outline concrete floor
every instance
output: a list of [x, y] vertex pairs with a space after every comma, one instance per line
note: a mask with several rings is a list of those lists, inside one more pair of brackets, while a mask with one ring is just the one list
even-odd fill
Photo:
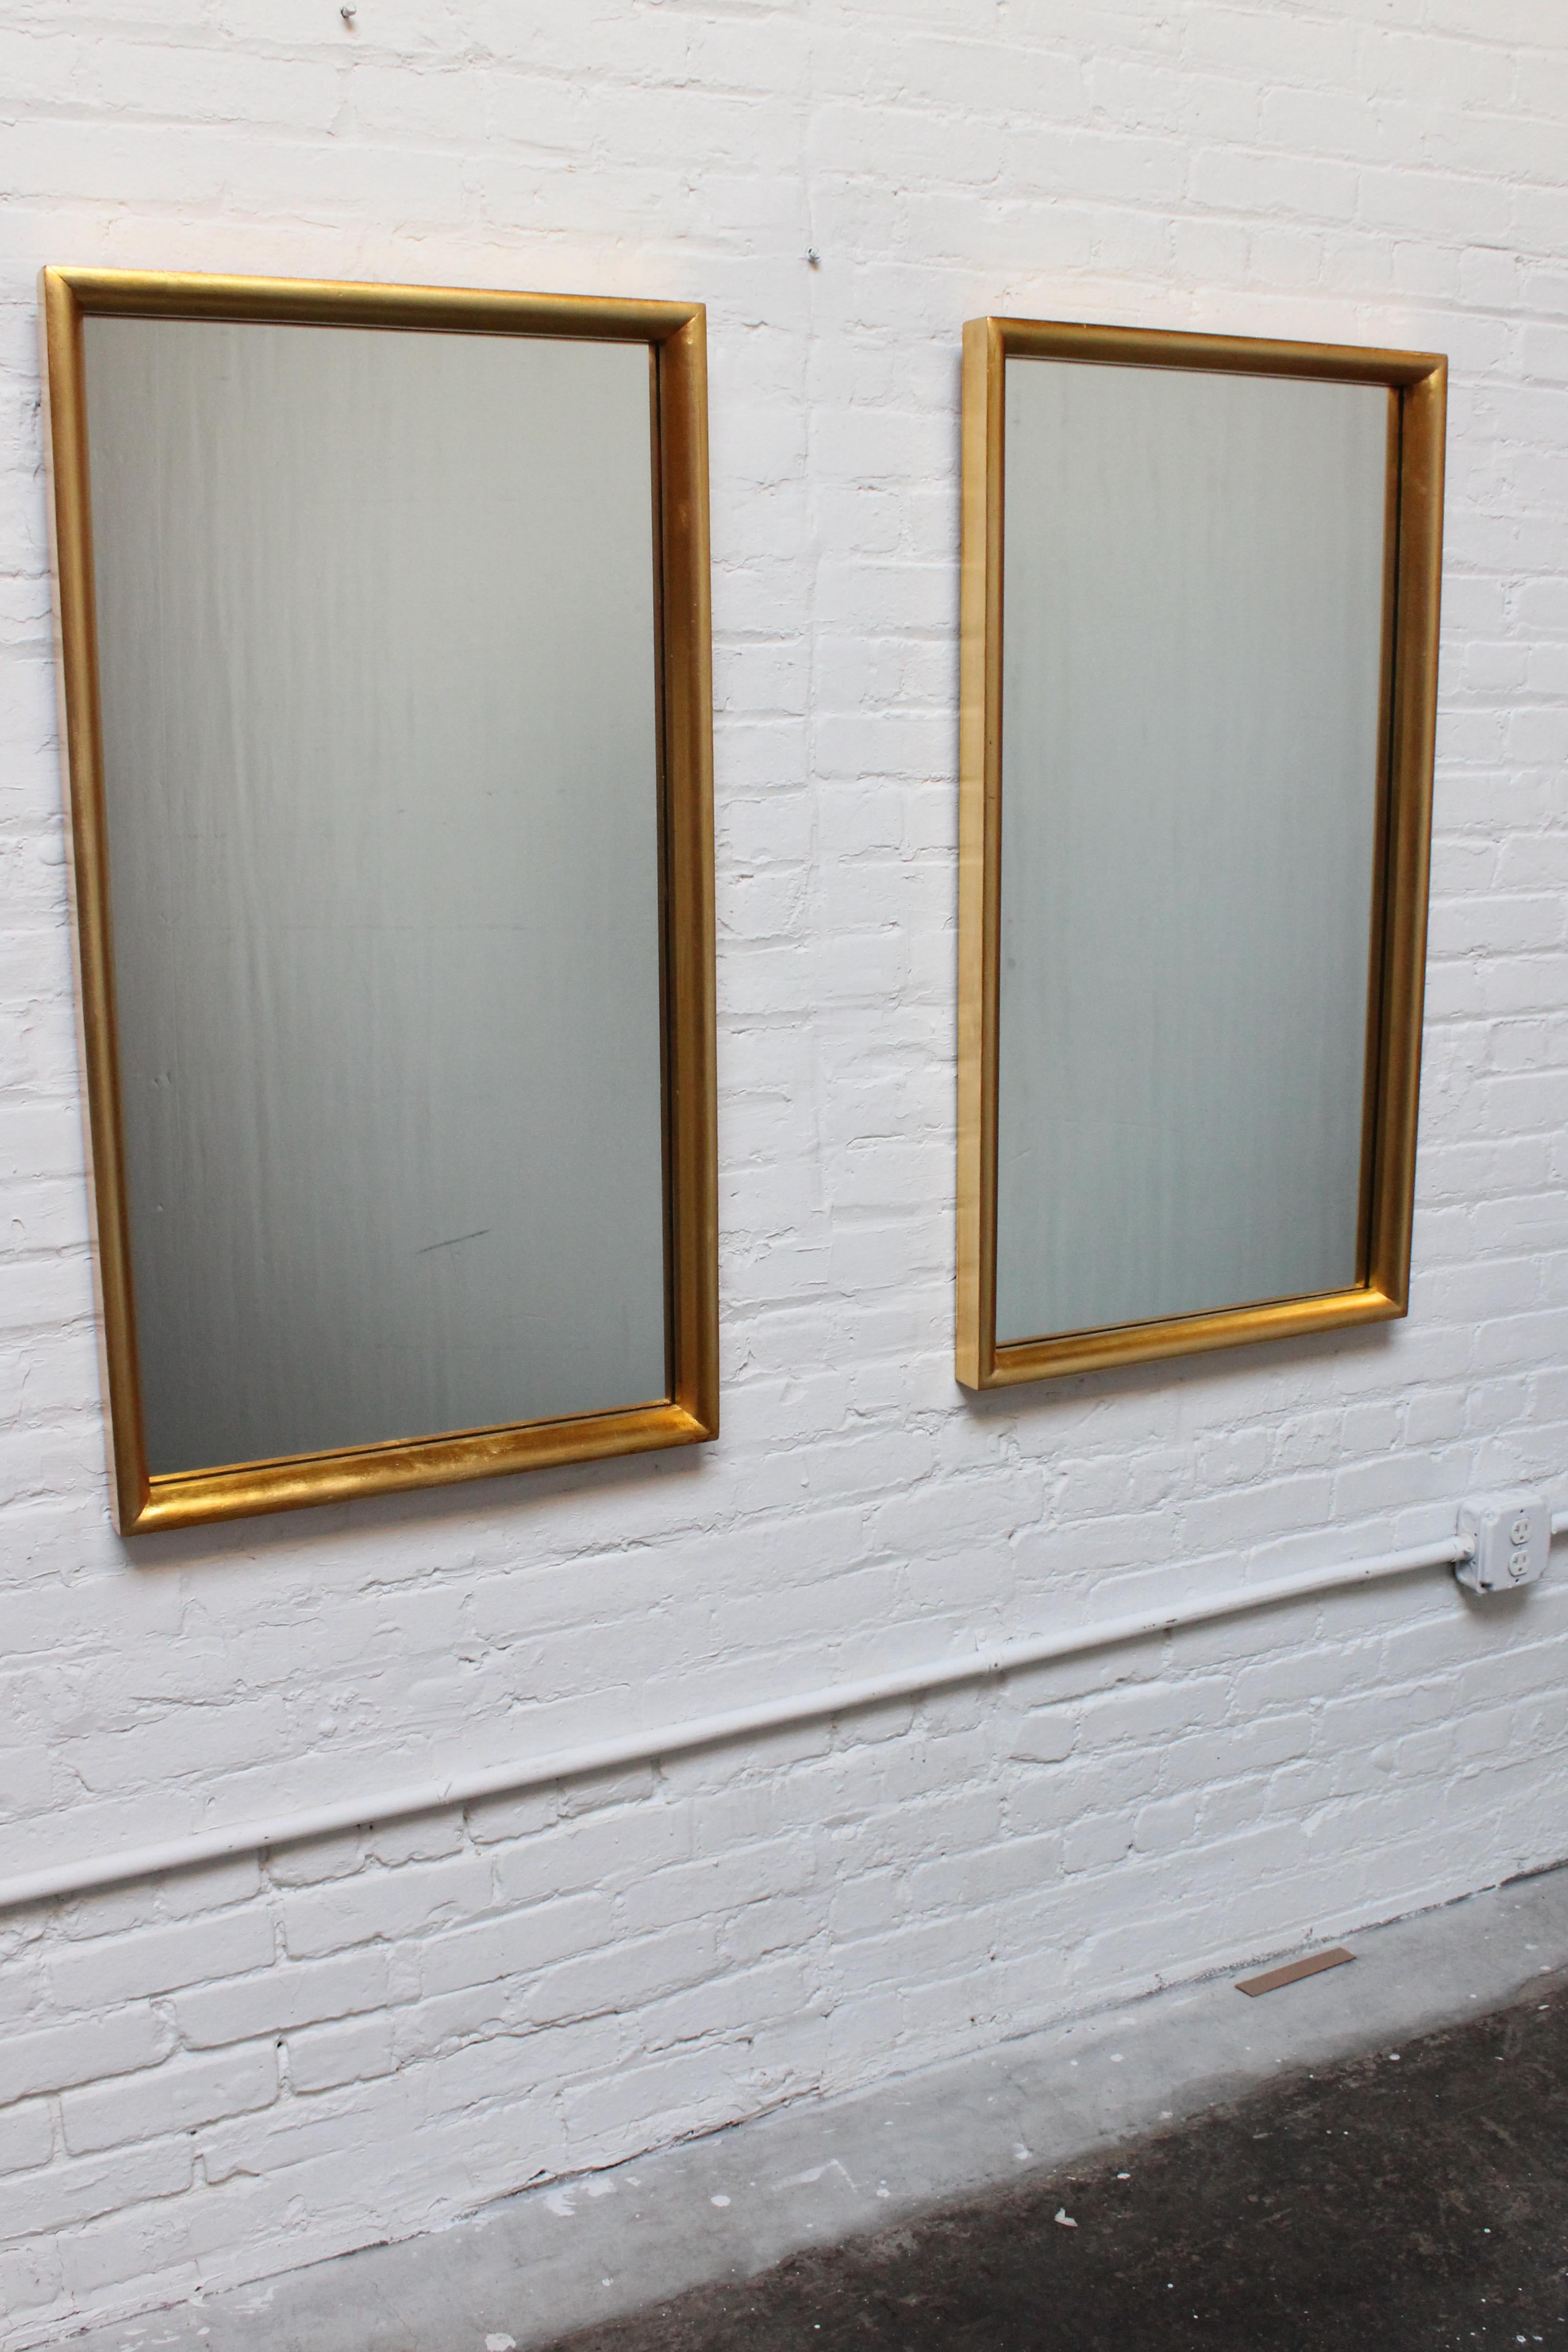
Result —
[[[1026, 2234], [1016, 2198], [1039, 2191], [1049, 2202], [1047, 2245], [1089, 2249], [1089, 2218], [1114, 2210], [1125, 2162], [1095, 2167], [1102, 2153], [1155, 2133], [1166, 2152], [1141, 2151], [1138, 2170], [1172, 2185], [1125, 2225], [1124, 2251], [1158, 2265], [1182, 2197], [1197, 2198], [1215, 2157], [1177, 2171], [1183, 2145], [1224, 2150], [1236, 2193], [1284, 2192], [1266, 2167], [1242, 2189], [1251, 2125], [1221, 2112], [1251, 2095], [1287, 2093], [1285, 2141], [1310, 2140], [1317, 2087], [1300, 2078], [1381, 2052], [1357, 2090], [1393, 2081], [1396, 2126], [1406, 2044], [1460, 2021], [1477, 2025], [1507, 2004], [1552, 1998], [1549, 1978], [1568, 1966], [1568, 1869], [1346, 1938], [1356, 1962], [1248, 2001], [1226, 1976], [1001, 2046], [986, 2055], [834, 2102], [809, 2102], [624, 2167], [510, 2198], [450, 2228], [70, 2339], [77, 2352], [477, 2352], [488, 2338], [534, 2352], [574, 2330], [638, 2314], [635, 2325], [584, 2339], [625, 2352], [769, 2341], [734, 2302], [683, 2316], [731, 2333], [658, 2336], [647, 2307], [698, 2287], [734, 2287], [806, 2249], [837, 2246], [978, 2197], [1003, 2221], [993, 2242], [984, 2215], [944, 2217], [937, 2228], [978, 2231], [972, 2252]], [[867, 2334], [866, 2290], [837, 2273], [831, 2326], [785, 2300], [784, 2341], [947, 2346], [1034, 2352], [1045, 2291], [1054, 2347], [1134, 2343], [1132, 2333], [1062, 2335], [1055, 2272], [1035, 2268], [1033, 2321], [1004, 2298], [1000, 2335], [959, 2312], [957, 2260], [946, 2266], [945, 2334], [914, 2333]], [[1374, 2275], [1400, 2263], [1411, 2275], [1428, 2257], [1365, 2228], [1390, 2168], [1369, 2140], [1364, 2163], [1342, 2135], [1331, 2174], [1313, 2174], [1311, 2198], [1344, 2196], [1334, 2220], [1350, 2264], [1375, 2242]], [[1301, 2329], [1249, 2337], [1256, 2346], [1388, 2347], [1492, 2341], [1494, 2332], [1403, 2337], [1379, 2324], [1362, 2336]], [[1075, 2233], [1054, 2222], [1066, 2176], [1089, 2204]], [[1568, 2184], [1568, 2126], [1558, 2117], [1558, 2216]], [[1182, 2339], [1229, 2347], [1212, 2313]], [[1192, 2248], [1224, 2217], [1194, 2203]], [[1531, 2060], [1536, 2104], [1547, 2097], [1551, 2054]], [[1500, 2139], [1489, 2129], [1477, 2143], [1477, 2179]], [[1205, 2141], [1174, 2127], [1206, 2115]], [[1560, 2314], [1542, 2340], [1568, 2342]]]
[[1133, 2352], [1202, 2346], [1206, 2352], [1436, 2352], [1446, 2347], [1563, 2344], [1568, 2326], [1568, 1971], [1538, 1979], [1524, 2003], [1306, 2078], [1299, 2075], [1157, 2139], [1131, 2143], [1090, 2170], [999, 2190], [922, 2221], [797, 2256], [752, 2282], [695, 2289], [659, 2309], [605, 2323], [561, 2342], [565, 2352], [792, 2352], [814, 2343], [885, 2352]]

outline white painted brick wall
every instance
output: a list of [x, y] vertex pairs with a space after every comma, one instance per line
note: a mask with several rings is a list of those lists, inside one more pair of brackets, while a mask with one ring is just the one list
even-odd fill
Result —
[[[3, 1866], [15, 1870], [626, 1730], [1446, 1532], [1467, 1487], [1526, 1477], [1568, 1496], [1568, 21], [1560, 0], [361, 0], [352, 33], [331, 0], [10, 0], [0, 43], [0, 1744]], [[107, 1525], [64, 907], [33, 299], [46, 259], [695, 297], [710, 305], [715, 562], [725, 1437], [711, 1450], [120, 1545]], [[1568, 1851], [1568, 1574], [1517, 1609], [1469, 1610], [1436, 1579], [1289, 1609], [924, 1705], [0, 1920], [0, 2341], [8, 2346], [428, 2224], [494, 2194], [816, 2091], [860, 2084], [1200, 1969], [1441, 1899]], [[966, 1402], [951, 1379], [958, 329], [984, 310], [1445, 348], [1454, 361], [1436, 850], [1413, 1315], [1405, 1325]]]

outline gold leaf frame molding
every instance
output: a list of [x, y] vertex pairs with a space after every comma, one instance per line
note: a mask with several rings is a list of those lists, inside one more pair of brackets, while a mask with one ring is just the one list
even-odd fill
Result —
[[[1407, 1313], [1427, 898], [1436, 681], [1447, 361], [1437, 354], [988, 318], [965, 325], [963, 352], [957, 1293], [956, 1378], [973, 1390], [1399, 1317]], [[1385, 499], [1382, 759], [1373, 892], [1372, 982], [1363, 1118], [1363, 1175], [1357, 1281], [1343, 1290], [997, 1344], [995, 1299], [1001, 878], [1005, 833], [1002, 713], [1005, 370], [1012, 356], [1122, 366], [1282, 376], [1387, 387], [1389, 414]]]
[[[718, 1378], [710, 667], [705, 319], [701, 305], [442, 289], [49, 268], [42, 276], [49, 460], [80, 1018], [90, 1139], [92, 1205], [116, 1523], [123, 1533], [160, 1529], [703, 1441], [718, 1433]], [[661, 819], [662, 1000], [668, 1393], [663, 1400], [570, 1417], [406, 1438], [342, 1450], [150, 1475], [144, 1442], [117, 1056], [115, 980], [97, 651], [82, 320], [96, 314], [642, 342], [649, 352], [653, 413]]]

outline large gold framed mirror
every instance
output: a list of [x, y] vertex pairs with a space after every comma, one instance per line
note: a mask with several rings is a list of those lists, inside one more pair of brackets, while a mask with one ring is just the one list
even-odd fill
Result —
[[1440, 355], [987, 318], [964, 329], [957, 1378], [974, 1389], [1404, 1315], [1408, 1297], [1436, 701], [1446, 369]]
[[52, 490], [81, 1009], [116, 1524], [127, 1533], [703, 1440], [718, 1429], [710, 639], [704, 316], [700, 305], [51, 268], [43, 274]]

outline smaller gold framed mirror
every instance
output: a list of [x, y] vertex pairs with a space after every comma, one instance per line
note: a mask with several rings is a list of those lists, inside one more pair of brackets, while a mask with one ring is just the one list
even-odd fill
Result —
[[695, 304], [51, 268], [42, 284], [76, 926], [115, 1516], [126, 1534], [705, 1440], [718, 1431], [709, 568], [704, 311]]
[[1408, 1301], [1436, 687], [1446, 365], [1438, 355], [984, 318], [964, 329], [957, 1377], [975, 1389], [1404, 1315]]

